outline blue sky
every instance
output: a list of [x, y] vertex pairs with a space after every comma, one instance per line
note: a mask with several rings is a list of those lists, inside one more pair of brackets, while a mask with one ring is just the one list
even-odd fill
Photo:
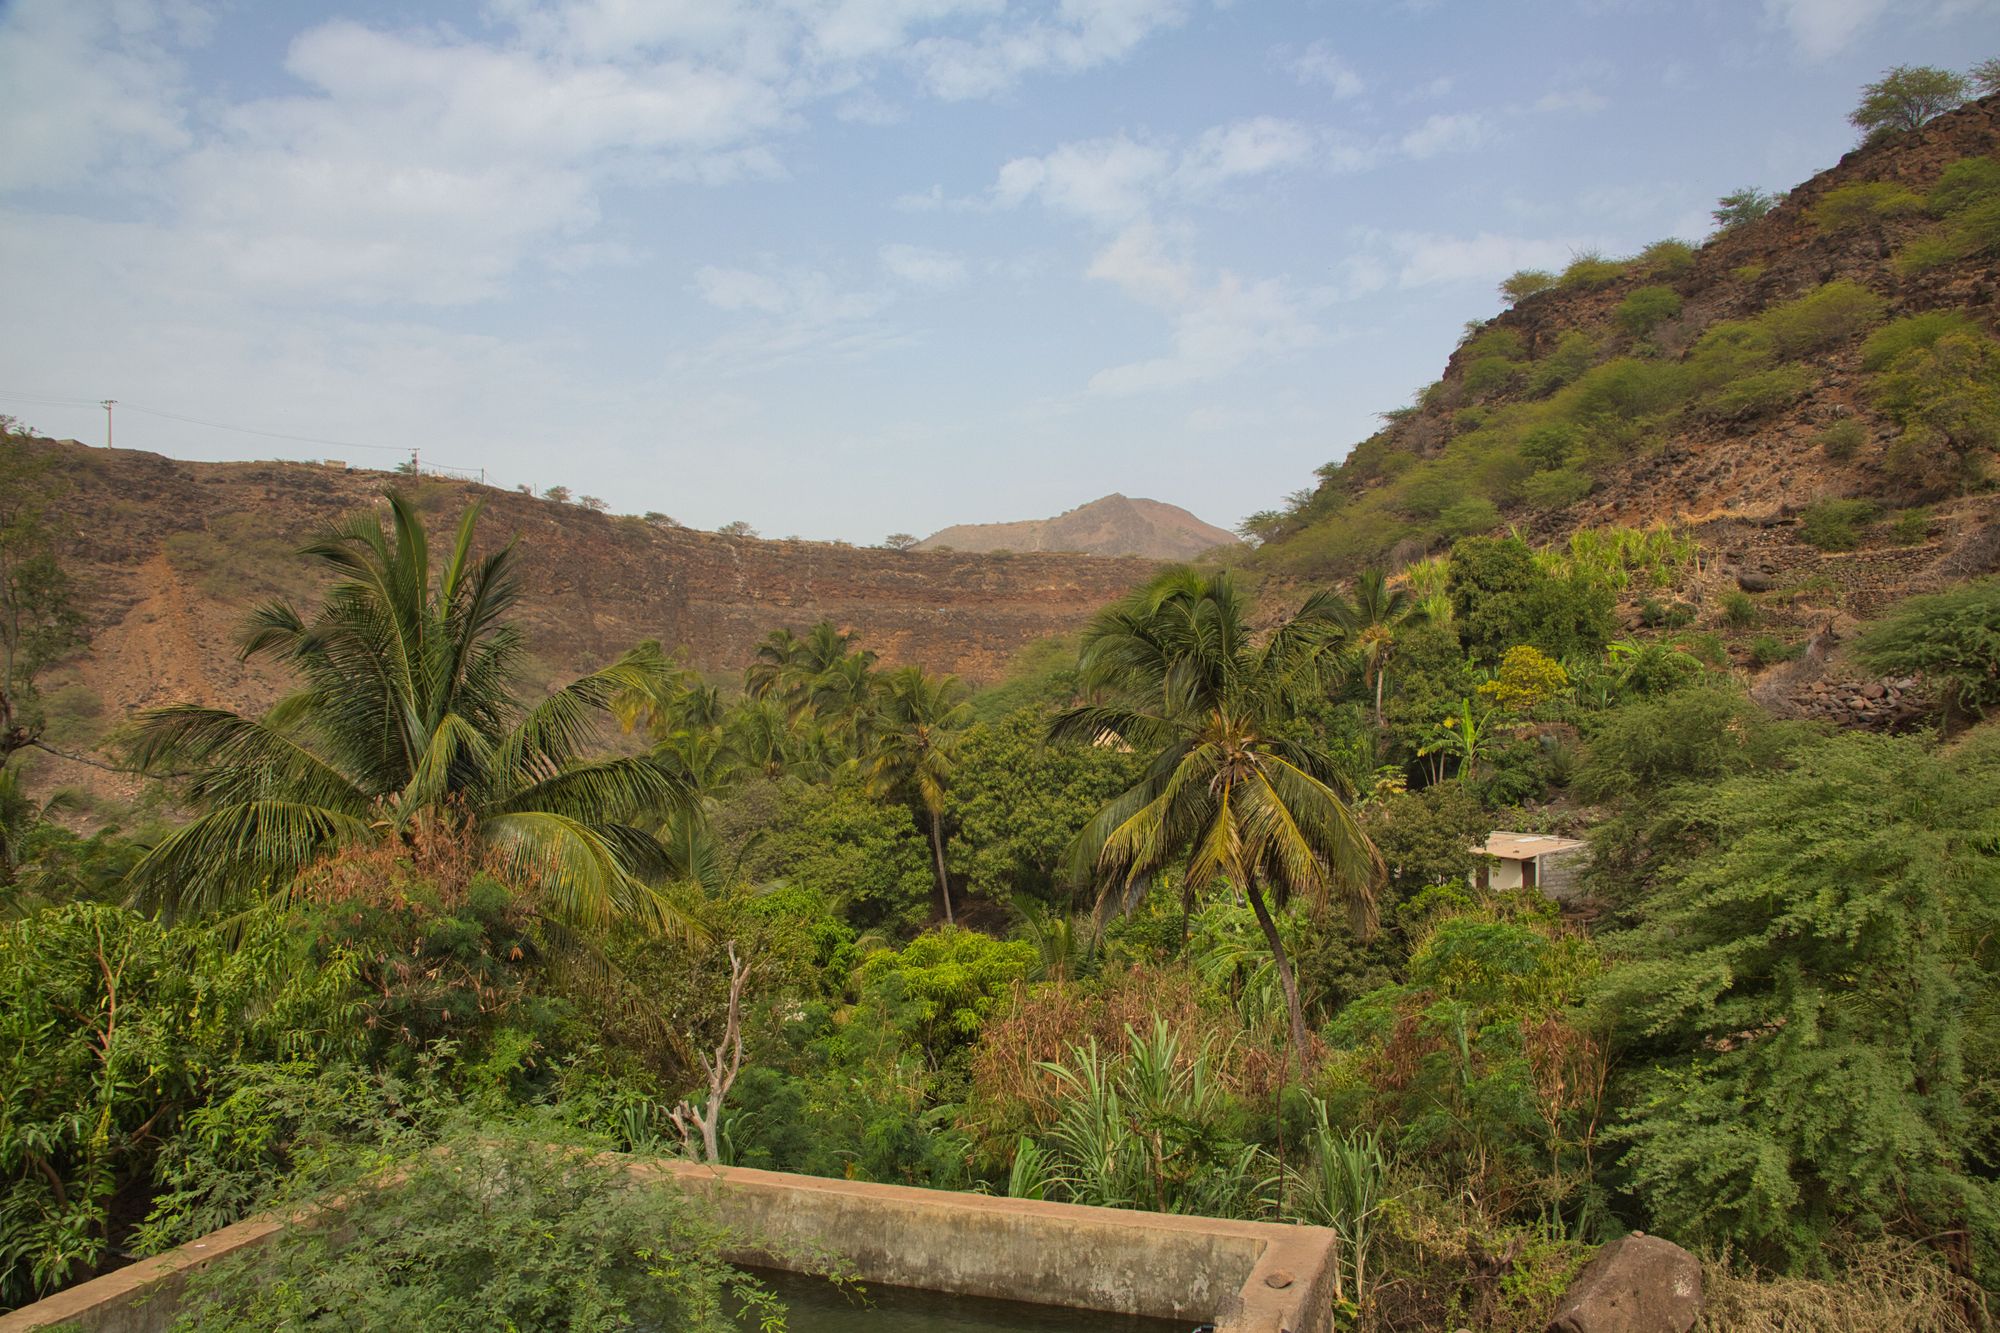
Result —
[[[778, 0], [502, 0], [462, 5], [164, 0], [12, 0], [0, 16], [0, 408], [48, 432], [102, 442], [101, 397], [118, 398], [117, 444], [191, 458], [323, 457], [388, 465], [399, 449], [538, 489], [557, 484], [704, 527], [744, 518], [765, 534], [875, 542], [888, 532], [1049, 515], [1113, 490], [1175, 502], [1226, 526], [1303, 485], [1440, 369], [1464, 322], [1496, 312], [1495, 282], [1515, 269], [1704, 233], [1714, 197], [1743, 184], [1781, 189], [1838, 160], [1859, 86], [1895, 62], [1964, 66], [2000, 51], [2000, 0], [1349, 0], [1325, 3], [1189, 0]], [[377, 451], [236, 433], [176, 418], [380, 447]]]

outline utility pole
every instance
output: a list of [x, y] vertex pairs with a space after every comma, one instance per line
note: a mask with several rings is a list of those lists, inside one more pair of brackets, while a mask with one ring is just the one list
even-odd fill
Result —
[[106, 445], [107, 449], [112, 448], [113, 438], [113, 408], [117, 400], [111, 399], [104, 399], [100, 404], [105, 410], [107, 418], [107, 426]]

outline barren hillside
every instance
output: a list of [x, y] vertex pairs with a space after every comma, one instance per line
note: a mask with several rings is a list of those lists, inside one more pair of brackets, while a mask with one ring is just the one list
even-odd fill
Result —
[[1239, 542], [1234, 534], [1206, 523], [1186, 510], [1163, 502], [1113, 493], [1049, 519], [949, 526], [917, 544], [915, 549], [978, 552], [1079, 552], [1107, 556], [1130, 556], [1160, 560], [1187, 560]]

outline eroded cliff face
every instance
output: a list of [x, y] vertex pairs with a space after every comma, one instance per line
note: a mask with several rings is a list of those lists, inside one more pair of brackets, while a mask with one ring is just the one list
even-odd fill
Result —
[[381, 505], [384, 487], [403, 484], [431, 518], [434, 537], [475, 497], [487, 505], [480, 529], [484, 543], [519, 540], [526, 593], [518, 618], [529, 640], [535, 686], [567, 680], [643, 639], [657, 639], [705, 673], [738, 673], [767, 632], [828, 619], [856, 633], [890, 665], [913, 663], [978, 682], [994, 679], [1023, 644], [1076, 629], [1103, 605], [1142, 581], [1155, 566], [1146, 561], [1085, 556], [898, 552], [821, 543], [730, 538], [616, 517], [472, 484], [296, 463], [207, 464], [45, 441], [33, 446], [53, 452], [64, 484], [51, 512], [88, 595], [94, 633], [91, 651], [56, 682], [73, 700], [96, 701], [99, 730], [133, 709], [182, 699], [254, 710], [272, 702], [288, 682], [268, 665], [238, 661], [234, 635], [246, 609], [271, 596], [310, 597], [316, 585], [297, 548], [336, 519]]

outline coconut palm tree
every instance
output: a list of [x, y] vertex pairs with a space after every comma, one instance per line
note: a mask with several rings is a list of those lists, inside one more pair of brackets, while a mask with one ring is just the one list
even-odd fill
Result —
[[1226, 572], [1209, 575], [1178, 567], [1101, 613], [1084, 635], [1080, 666], [1083, 685], [1093, 701], [1059, 714], [1050, 727], [1051, 739], [1127, 746], [1152, 758], [1141, 781], [1106, 805], [1082, 830], [1071, 850], [1070, 873], [1129, 899], [1165, 867], [1184, 860], [1191, 889], [1225, 880], [1249, 902], [1277, 967], [1295, 1047], [1303, 1064], [1309, 1054], [1296, 980], [1266, 898], [1340, 896], [1363, 934], [1373, 929], [1373, 891], [1382, 874], [1381, 860], [1345, 800], [1344, 783], [1329, 761], [1287, 726], [1295, 701], [1319, 692], [1338, 655], [1339, 632], [1326, 593], [1317, 594], [1265, 638], [1252, 636], [1244, 600]]
[[654, 888], [663, 867], [663, 848], [637, 827], [688, 802], [687, 785], [650, 756], [588, 759], [583, 750], [620, 694], [662, 691], [673, 670], [655, 645], [643, 645], [525, 709], [510, 692], [524, 648], [507, 616], [519, 598], [514, 546], [474, 558], [475, 503], [461, 517], [453, 547], [435, 573], [423, 520], [404, 496], [389, 494], [389, 533], [373, 513], [334, 527], [302, 552], [335, 577], [311, 618], [283, 600], [257, 607], [242, 634], [242, 656], [274, 655], [296, 671], [302, 686], [258, 718], [189, 703], [152, 710], [139, 716], [133, 756], [142, 767], [180, 770], [196, 816], [153, 847], [130, 872], [139, 898], [178, 911], [204, 911], [289, 892], [305, 868], [346, 846], [412, 836], [421, 825], [453, 825], [478, 842], [495, 874], [533, 897], [551, 919], [592, 928], [622, 916], [657, 926], [684, 923]]
[[915, 665], [890, 673], [883, 685], [879, 712], [875, 720], [868, 771], [868, 786], [876, 796], [899, 792], [912, 796], [925, 815], [937, 884], [947, 925], [955, 922], [944, 849], [943, 814], [960, 734], [971, 718], [965, 689], [956, 676], [932, 677]]
[[1363, 684], [1373, 683], [1374, 717], [1378, 739], [1386, 730], [1383, 700], [1387, 667], [1403, 631], [1423, 623], [1429, 616], [1405, 589], [1390, 589], [1381, 570], [1369, 570], [1358, 575], [1352, 600], [1344, 597], [1329, 600], [1328, 611], [1348, 636], [1349, 644], [1363, 665]]

